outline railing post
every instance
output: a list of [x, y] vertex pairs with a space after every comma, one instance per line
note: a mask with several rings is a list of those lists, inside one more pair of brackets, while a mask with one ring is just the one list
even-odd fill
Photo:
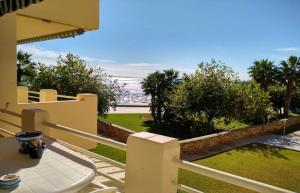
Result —
[[175, 161], [179, 159], [180, 151], [180, 146], [178, 140], [173, 138], [145, 132], [141, 132], [129, 136], [127, 143], [126, 169], [125, 184], [125, 193], [176, 193], [177, 189], [178, 167]]
[[18, 86], [17, 89], [17, 103], [28, 103], [28, 87], [24, 86]]
[[44, 135], [50, 136], [49, 129], [48, 127], [43, 124], [45, 121], [49, 121], [49, 113], [46, 111], [39, 109], [24, 109], [22, 112], [22, 131], [42, 131]]
[[56, 101], [57, 101], [57, 91], [53, 89], [43, 89], [41, 90], [40, 91], [40, 102]]

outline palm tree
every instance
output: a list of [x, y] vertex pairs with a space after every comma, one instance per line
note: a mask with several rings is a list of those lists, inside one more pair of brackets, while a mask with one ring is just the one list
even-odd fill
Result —
[[300, 57], [299, 59], [295, 56], [290, 56], [287, 61], [282, 61], [281, 63], [281, 67], [279, 68], [281, 75], [283, 83], [286, 85], [286, 91], [284, 101], [284, 116], [286, 117], [288, 116], [291, 100], [296, 90], [296, 86], [299, 78], [300, 78]]
[[261, 60], [255, 60], [253, 63], [253, 67], [252, 65], [249, 69], [249, 73], [252, 78], [261, 85], [261, 88], [266, 91], [270, 85], [275, 83], [276, 78], [278, 74], [278, 70], [276, 66], [275, 67], [274, 62], [270, 61], [267, 59], [263, 59]]
[[28, 53], [21, 50], [20, 49], [17, 53], [17, 84], [20, 85], [22, 80], [22, 77], [26, 76], [30, 78], [32, 78], [34, 75], [34, 70], [36, 66], [37, 65], [33, 62], [32, 61], [31, 56], [32, 58], [32, 55]]
[[153, 73], [151, 73], [143, 80], [142, 85], [143, 90], [146, 95], [151, 95], [151, 103], [150, 107], [152, 116], [155, 124], [160, 123], [164, 120], [170, 118], [171, 113], [170, 109], [168, 109], [167, 105], [169, 102], [169, 95], [173, 92], [174, 88], [175, 85], [178, 84], [178, 77], [179, 73], [176, 71], [172, 69], [168, 70], [164, 70], [163, 72], [157, 71]]

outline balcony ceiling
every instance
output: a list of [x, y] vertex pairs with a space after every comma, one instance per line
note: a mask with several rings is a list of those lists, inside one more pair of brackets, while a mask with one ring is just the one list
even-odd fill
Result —
[[[34, 4], [30, 5], [23, 9], [19, 9], [16, 11], [17, 17], [17, 44], [27, 43], [46, 40], [51, 39], [61, 38], [73, 36], [81, 34], [86, 31], [94, 30], [98, 29], [99, 25], [99, 0], [42, 0], [44, 1]], [[4, 0], [0, 0], [0, 2]], [[17, 0], [10, 0], [15, 1]]]

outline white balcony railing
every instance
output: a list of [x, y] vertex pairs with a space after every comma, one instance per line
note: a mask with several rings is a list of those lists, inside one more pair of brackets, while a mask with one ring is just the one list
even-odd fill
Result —
[[[186, 170], [205, 176], [222, 181], [245, 188], [251, 190], [259, 192], [268, 193], [294, 193], [288, 190], [277, 187], [260, 182], [242, 177], [221, 171], [211, 168], [192, 163], [187, 161], [174, 159], [174, 161], [179, 168]], [[125, 151], [127, 150], [126, 144], [122, 143], [109, 139], [94, 135], [81, 131], [61, 125], [56, 124], [48, 121], [44, 121], [43, 124], [48, 127], [64, 131], [74, 135], [76, 135], [92, 141], [106, 145]], [[190, 193], [201, 193], [201, 191], [195, 189], [181, 184], [176, 184], [177, 189]], [[124, 185], [125, 183], [124, 181], [117, 179], [110, 175], [100, 172], [100, 174], [107, 178], [120, 184], [120, 185]], [[62, 144], [70, 148], [87, 153], [87, 150], [82, 149], [73, 145], [57, 140]], [[125, 168], [125, 165], [105, 157], [97, 155], [100, 158], [122, 167]], [[6, 109], [0, 109], [0, 112], [5, 113], [18, 117], [22, 117], [20, 114], [5, 110]], [[14, 134], [4, 129], [0, 128], [0, 131], [10, 134], [14, 135]], [[15, 123], [9, 123], [9, 121], [5, 121], [5, 122], [13, 125]], [[94, 153], [89, 152], [90, 155]]]
[[89, 140], [103, 144], [109, 146], [125, 151], [126, 151], [126, 144], [120, 142], [114, 141], [114, 140], [102, 137], [81, 131], [71, 128], [61, 125], [49, 122], [44, 122], [44, 125], [52, 128], [68, 132], [69, 133], [82, 137]]
[[242, 187], [251, 190], [258, 192], [269, 193], [294, 193], [291, 191], [287, 190], [270, 185], [256, 181], [242, 177], [228, 173], [200, 165], [186, 161], [182, 160], [178, 161], [175, 161], [178, 163], [178, 167], [183, 169], [186, 170], [209, 177]]

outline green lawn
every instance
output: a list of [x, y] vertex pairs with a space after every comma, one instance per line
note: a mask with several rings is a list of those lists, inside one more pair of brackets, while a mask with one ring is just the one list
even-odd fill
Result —
[[[146, 131], [174, 137], [181, 139], [192, 137], [184, 134], [189, 133], [184, 130], [186, 129], [179, 126], [166, 125], [156, 126], [153, 123], [152, 118], [150, 114], [108, 114], [107, 118], [103, 120], [124, 127], [137, 132]], [[248, 124], [242, 123], [236, 120], [226, 123], [223, 118], [213, 120], [214, 126], [220, 130], [230, 130], [248, 127]], [[300, 124], [299, 126], [295, 126], [286, 129], [286, 134], [288, 134], [300, 130]], [[299, 114], [290, 113], [289, 117], [295, 117], [299, 116]], [[275, 134], [282, 134], [284, 131], [279, 131]]]
[[188, 128], [184, 128], [178, 124], [174, 124], [172, 125], [164, 123], [163, 123], [159, 125], [155, 125], [153, 120], [151, 114], [108, 114], [106, 118], [105, 119], [101, 118], [98, 118], [110, 123], [121, 126], [134, 131], [139, 132], [146, 131], [163, 135], [177, 138], [182, 139], [190, 138], [190, 132], [186, 131], [187, 129]]
[[96, 148], [89, 150], [91, 151], [98, 154], [114, 160], [119, 162], [124, 163], [126, 162], [126, 152], [123, 151], [118, 149], [112, 148], [112, 147], [100, 144], [98, 144]]
[[226, 123], [227, 122], [223, 119], [225, 118], [221, 118], [219, 119], [215, 119], [213, 120], [214, 124], [214, 127], [217, 128], [224, 130], [231, 130], [245, 128], [249, 126], [249, 124], [244, 123], [240, 122], [237, 120], [231, 120], [230, 122]]
[[[233, 150], [208, 158], [196, 161], [195, 163], [210, 167], [259, 181], [298, 192], [300, 191], [300, 171], [300, 153], [298, 152], [266, 145], [251, 144], [246, 146]], [[244, 192], [250, 192], [220, 181], [215, 180], [185, 171], [180, 171], [180, 178], [181, 183], [200, 189], [205, 192], [209, 193]], [[213, 188], [218, 186], [218, 189]]]
[[150, 114], [108, 114], [107, 118], [105, 119], [104, 120], [111, 123], [124, 127], [137, 132], [146, 131], [148, 131], [150, 127], [150, 126], [145, 125], [145, 123], [144, 122], [152, 120], [152, 118]]
[[[161, 125], [155, 125], [152, 118], [150, 114], [108, 114], [106, 118], [98, 118], [110, 123], [118, 125], [137, 132], [146, 131], [173, 137], [183, 139], [194, 137], [190, 135], [192, 134], [188, 131], [189, 129], [179, 124], [175, 124], [171, 125], [166, 123], [162, 123]], [[221, 119], [214, 119], [214, 125], [217, 130], [213, 131], [214, 130], [208, 131], [211, 133], [206, 133], [197, 135], [197, 136], [202, 135], [213, 133], [223, 130], [229, 130], [248, 127], [249, 125], [235, 120], [225, 123], [225, 120], [221, 118]]]
[[[266, 145], [251, 144], [246, 146], [233, 150], [208, 158], [195, 161], [195, 163], [231, 173], [256, 180], [294, 191], [299, 192], [300, 190], [300, 153], [295, 151], [288, 150]], [[239, 187], [193, 173], [188, 171], [180, 170], [179, 173], [179, 182], [183, 184], [187, 185], [208, 193], [228, 193], [235, 192], [244, 193], [253, 192]], [[125, 153], [114, 149], [100, 145], [92, 151], [119, 161], [125, 164]]]
[[300, 115], [300, 114], [290, 112], [289, 115], [289, 117], [299, 117]]

